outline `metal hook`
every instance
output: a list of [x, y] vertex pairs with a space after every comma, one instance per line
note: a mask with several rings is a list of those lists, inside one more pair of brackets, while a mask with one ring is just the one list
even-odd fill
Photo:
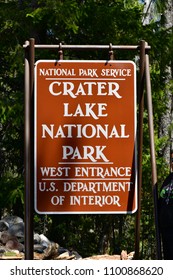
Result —
[[114, 53], [112, 47], [112, 43], [110, 43], [109, 46], [109, 60], [113, 60], [114, 58]]
[[62, 43], [59, 43], [59, 51], [58, 52], [60, 61], [61, 60], [63, 60], [63, 54], [62, 47]]

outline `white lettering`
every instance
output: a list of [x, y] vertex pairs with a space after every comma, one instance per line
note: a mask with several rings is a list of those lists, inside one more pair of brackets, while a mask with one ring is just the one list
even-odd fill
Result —
[[68, 95], [72, 98], [77, 98], [78, 95], [85, 95], [83, 96], [89, 95], [93, 95], [93, 86], [94, 88], [94, 92], [97, 92], [97, 95], [101, 96], [110, 95], [108, 96], [114, 95], [117, 99], [121, 99], [122, 97], [118, 92], [119, 88], [119, 84], [115, 82], [89, 82], [79, 83], [78, 85], [74, 84], [71, 82], [63, 82], [53, 81], [49, 86], [49, 92], [54, 96], [64, 95]]
[[70, 196], [70, 205], [92, 205], [102, 207], [105, 205], [117, 205], [119, 207], [121, 206], [119, 202], [120, 198], [119, 196], [113, 196], [107, 195], [109, 196]]
[[83, 150], [84, 151], [80, 152], [78, 147], [73, 148], [72, 146], [62, 146], [63, 150], [63, 155], [62, 159], [73, 159], [71, 160], [78, 159], [88, 159], [92, 161], [93, 162], [97, 162], [99, 159], [104, 161], [107, 162], [109, 161], [104, 154], [103, 151], [106, 147], [107, 146], [94, 146], [96, 147], [88, 146], [82, 146]]
[[[95, 138], [100, 138], [104, 136], [106, 139], [111, 138], [128, 138], [131, 136], [130, 135], [126, 133], [126, 125], [124, 124], [120, 124], [119, 127], [114, 125], [112, 126], [107, 125], [109, 124], [104, 124], [103, 126], [99, 124], [94, 125], [90, 124], [83, 125], [79, 124], [64, 124], [63, 126], [59, 125], [56, 129], [54, 124], [46, 125], [47, 124], [42, 124], [42, 138], [46, 138], [49, 137], [53, 139], [56, 138], [80, 138], [84, 137], [89, 139], [90, 138], [97, 137]], [[67, 110], [66, 113], [68, 113]]]

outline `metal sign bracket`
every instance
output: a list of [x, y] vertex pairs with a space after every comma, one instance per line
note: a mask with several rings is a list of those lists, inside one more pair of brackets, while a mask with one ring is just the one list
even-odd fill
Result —
[[34, 103], [34, 74], [35, 52], [36, 49], [58, 49], [59, 59], [63, 60], [63, 50], [73, 49], [76, 50], [92, 50], [107, 49], [109, 52], [109, 59], [113, 60], [114, 50], [131, 50], [140, 52], [140, 69], [138, 95], [139, 114], [138, 117], [138, 188], [138, 209], [136, 215], [135, 238], [135, 258], [138, 259], [140, 258], [139, 250], [140, 232], [141, 198], [142, 180], [142, 158], [143, 136], [143, 122], [144, 100], [144, 83], [146, 86], [147, 103], [148, 115], [148, 119], [150, 142], [150, 149], [152, 173], [152, 190], [154, 201], [154, 211], [157, 253], [156, 258], [161, 260], [161, 246], [159, 229], [158, 224], [158, 215], [157, 202], [158, 198], [157, 187], [157, 176], [155, 152], [154, 139], [153, 114], [152, 109], [151, 87], [149, 65], [149, 58], [148, 51], [151, 49], [145, 41], [141, 41], [139, 45], [128, 46], [112, 45], [113, 44], [105, 45], [62, 45], [61, 43], [58, 45], [39, 45], [35, 44], [35, 40], [32, 38], [28, 41], [26, 41], [23, 47], [25, 51], [25, 259], [30, 260], [34, 258], [33, 253], [33, 226], [34, 204], [34, 173], [33, 169], [34, 163], [33, 153], [34, 147], [33, 141], [34, 137], [33, 133], [34, 119], [33, 105]]

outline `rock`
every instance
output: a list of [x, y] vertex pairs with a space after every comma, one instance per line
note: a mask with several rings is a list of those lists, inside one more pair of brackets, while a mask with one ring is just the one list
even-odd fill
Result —
[[44, 260], [49, 259], [55, 259], [58, 255], [58, 251], [59, 245], [57, 243], [53, 243], [53, 242], [49, 244], [48, 249], [47, 247], [44, 253], [43, 258]]
[[2, 243], [8, 251], [9, 250], [17, 250], [21, 252], [22, 252], [24, 248], [23, 244], [21, 244], [18, 240], [16, 236], [12, 235], [7, 231], [3, 231], [0, 236], [0, 239]]
[[5, 216], [2, 220], [8, 224], [10, 228], [11, 225], [17, 224], [22, 222], [23, 224], [23, 219], [17, 216], [7, 215], [9, 216]]
[[65, 252], [54, 258], [56, 260], [70, 260], [75, 258], [75, 255], [70, 255], [68, 251], [66, 252]]
[[10, 226], [8, 230], [8, 231], [10, 234], [20, 238], [24, 238], [24, 223], [22, 222], [21, 222], [11, 225]]
[[82, 257], [75, 251], [70, 251], [64, 248], [60, 247], [58, 249], [58, 256], [54, 259], [59, 260], [69, 260], [73, 259], [75, 260], [82, 259]]
[[128, 259], [127, 255], [127, 251], [122, 250], [120, 258], [122, 259], [120, 260], [127, 260]]
[[12, 250], [16, 250], [20, 252], [22, 252], [24, 248], [23, 244], [19, 243], [17, 239], [15, 238], [8, 240], [6, 244], [6, 248]]
[[34, 252], [40, 253], [40, 254], [44, 253], [44, 250], [48, 247], [46, 247], [41, 244], [34, 244]]
[[2, 233], [1, 231], [0, 239], [3, 244], [6, 244], [8, 240], [12, 237], [10, 233], [7, 231], [3, 231]]
[[9, 226], [9, 224], [3, 220], [0, 220], [0, 232], [8, 230]]
[[44, 245], [42, 246], [48, 247], [51, 243], [47, 237], [42, 234], [40, 234], [40, 244]]
[[75, 251], [71, 251], [70, 254], [71, 255], [73, 255], [75, 260], [77, 260], [82, 259], [81, 255], [77, 254], [79, 253]]
[[34, 260], [42, 260], [43, 258], [43, 254], [35, 252], [34, 253]]
[[1, 246], [0, 249], [0, 254], [2, 254], [6, 252], [6, 248]]
[[62, 247], [59, 247], [58, 250], [58, 254], [60, 255], [66, 252], [69, 252], [70, 253], [68, 250]]
[[41, 240], [40, 235], [37, 233], [35, 233], [34, 236], [34, 244], [40, 244]]
[[135, 254], [134, 250], [133, 252], [130, 252], [127, 256], [129, 261], [130, 260], [134, 259]]

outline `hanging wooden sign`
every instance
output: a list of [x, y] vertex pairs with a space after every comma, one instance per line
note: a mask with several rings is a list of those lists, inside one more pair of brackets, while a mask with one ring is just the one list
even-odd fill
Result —
[[35, 66], [35, 167], [35, 209], [39, 213], [133, 213], [137, 210], [136, 161], [136, 73], [135, 64], [131, 61], [59, 61], [39, 60]]

